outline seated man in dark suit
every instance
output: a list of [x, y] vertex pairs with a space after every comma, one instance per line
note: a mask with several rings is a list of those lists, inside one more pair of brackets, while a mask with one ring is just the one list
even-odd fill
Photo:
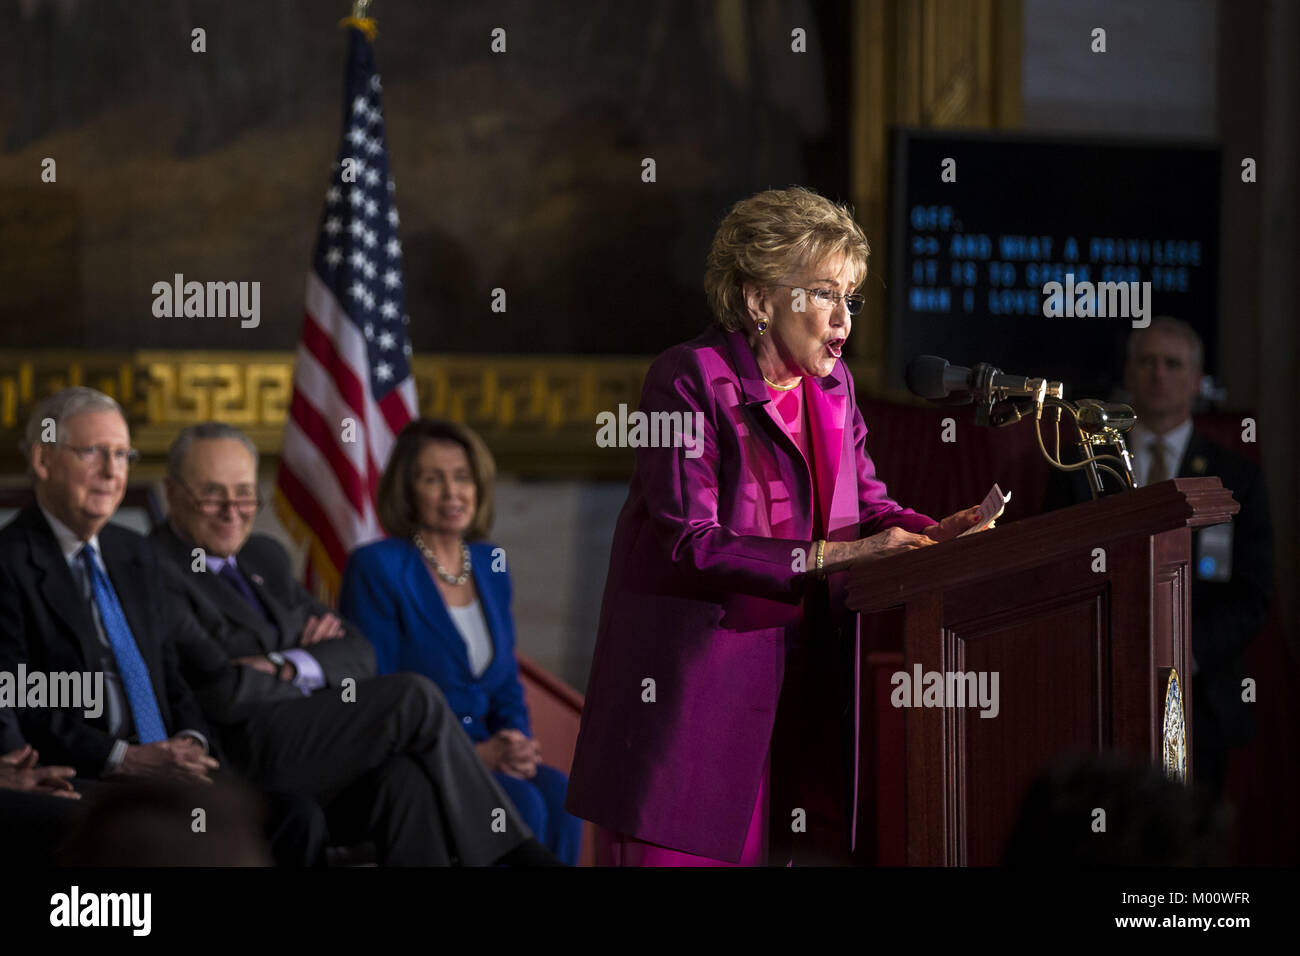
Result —
[[125, 492], [128, 468], [133, 456], [126, 423], [113, 400], [87, 389], [70, 389], [45, 401], [29, 427], [29, 450], [36, 500], [0, 531], [0, 667], [13, 672], [24, 662], [30, 672], [104, 672], [105, 699], [102, 717], [93, 721], [68, 708], [28, 708], [20, 716], [24, 737], [49, 758], [73, 766], [81, 776], [166, 775], [203, 780], [219, 765], [209, 754], [205, 720], [180, 677], [174, 648], [165, 638], [175, 625], [174, 608], [151, 599], [158, 563], [145, 538], [109, 523]]
[[[27, 427], [26, 442], [36, 499], [0, 531], [0, 669], [15, 675], [22, 664], [27, 673], [103, 674], [103, 698], [98, 716], [87, 716], [86, 709], [51, 700], [50, 706], [24, 706], [18, 713], [21, 736], [49, 759], [72, 766], [82, 778], [157, 777], [208, 784], [219, 763], [209, 754], [206, 721], [181, 676], [171, 637], [185, 626], [184, 604], [159, 599], [160, 562], [145, 537], [109, 523], [125, 493], [128, 467], [135, 456], [122, 410], [113, 399], [90, 388], [73, 387], [49, 397], [38, 406]], [[312, 831], [321, 811], [301, 796], [274, 801], [270, 830], [274, 855], [282, 863], [308, 863], [323, 853], [323, 840]]]
[[371, 643], [315, 599], [292, 576], [288, 553], [271, 538], [250, 533], [259, 506], [256, 447], [237, 429], [217, 422], [185, 428], [171, 447], [166, 485], [170, 519], [152, 537], [166, 566], [169, 585], [180, 593], [197, 626], [179, 646], [183, 668], [233, 763], [261, 785], [317, 795], [325, 805], [336, 839], [374, 838], [384, 863], [448, 863], [453, 856], [470, 865], [494, 862], [556, 864], [554, 858], [539, 845], [483, 766], [435, 684], [412, 673], [377, 677]]
[[[1147, 328], [1135, 331], [1130, 338], [1124, 380], [1139, 421], [1127, 437], [1139, 487], [1176, 477], [1218, 476], [1241, 506], [1231, 525], [1200, 529], [1193, 534], [1192, 635], [1193, 778], [1214, 795], [1222, 791], [1230, 749], [1249, 742], [1255, 728], [1251, 704], [1242, 701], [1245, 647], [1261, 630], [1267, 617], [1273, 582], [1272, 528], [1262, 474], [1253, 462], [1217, 444], [1193, 428], [1192, 411], [1202, 377], [1202, 344], [1194, 329], [1180, 320], [1159, 316]], [[1054, 470], [1048, 485], [1045, 511], [1091, 499], [1083, 472], [1065, 473]], [[1106, 474], [1108, 490], [1117, 484]], [[1215, 555], [1231, 555], [1227, 563]]]

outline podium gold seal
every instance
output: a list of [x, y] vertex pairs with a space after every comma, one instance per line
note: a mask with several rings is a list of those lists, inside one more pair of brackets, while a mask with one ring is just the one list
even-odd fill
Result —
[[1185, 719], [1180, 681], [1176, 669], [1170, 668], [1166, 689], [1163, 718], [1163, 766], [1167, 775], [1183, 783], [1187, 783], [1187, 745]]

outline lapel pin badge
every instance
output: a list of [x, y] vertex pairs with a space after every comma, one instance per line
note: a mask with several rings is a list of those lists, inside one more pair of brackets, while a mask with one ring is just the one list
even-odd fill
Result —
[[1198, 474], [1204, 473], [1207, 466], [1207, 460], [1202, 456], [1198, 455], [1193, 458], [1191, 462], [1191, 469]]

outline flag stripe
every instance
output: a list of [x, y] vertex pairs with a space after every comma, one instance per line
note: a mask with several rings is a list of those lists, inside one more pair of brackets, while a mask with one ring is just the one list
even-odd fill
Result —
[[278, 483], [289, 504], [301, 519], [313, 532], [339, 570], [343, 567], [347, 551], [334, 533], [333, 527], [315, 498], [289, 467], [281, 467], [278, 477]]
[[359, 436], [364, 427], [338, 393], [333, 380], [306, 349], [300, 347], [295, 360], [295, 398], [300, 395], [325, 421], [338, 423], [338, 436], [336, 447], [347, 459], [349, 464], [358, 475], [364, 475], [370, 465], [365, 443], [361, 440], [343, 441], [344, 419], [352, 418]]
[[335, 340], [325, 333], [318, 323], [314, 315], [309, 312], [305, 316], [301, 345], [334, 380], [336, 390], [350, 411], [364, 421], [367, 403], [366, 390], [354, 369], [335, 348]]
[[[308, 278], [308, 318], [317, 320], [309, 330], [305, 325], [303, 344], [336, 379], [343, 378], [339, 390], [359, 421], [365, 424], [371, 469], [386, 462], [397, 432], [415, 415], [414, 386], [409, 377], [402, 387], [389, 393], [382, 408], [376, 404], [361, 383], [367, 373], [356, 373], [358, 362], [363, 370], [366, 366], [364, 339], [343, 313], [331, 290], [313, 274]], [[395, 392], [410, 396], [410, 401], [404, 405], [387, 401]], [[325, 334], [325, 327], [338, 328], [338, 337]], [[318, 318], [322, 315], [326, 317], [324, 323]], [[377, 486], [377, 475], [371, 485]]]
[[291, 421], [286, 427], [284, 437], [286, 460], [291, 463], [291, 470], [325, 516], [329, 516], [334, 537], [342, 545], [345, 552], [368, 540], [376, 528], [372, 501], [367, 499], [364, 515], [354, 511], [329, 464], [311, 440]]
[[290, 414], [293, 422], [307, 439], [313, 443], [330, 466], [342, 493], [358, 517], [363, 519], [366, 513], [371, 492], [363, 473], [359, 473], [341, 450], [335, 439], [335, 433], [330, 426], [305, 397], [303, 393], [295, 391], [291, 401]]
[[395, 389], [378, 402], [378, 408], [382, 415], [391, 436], [395, 436], [412, 416], [406, 405], [400, 392]]

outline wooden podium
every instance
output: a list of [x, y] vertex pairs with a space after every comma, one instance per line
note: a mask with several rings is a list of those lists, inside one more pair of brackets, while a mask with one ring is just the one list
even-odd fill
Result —
[[[997, 865], [1028, 783], [1053, 756], [1066, 752], [1126, 751], [1161, 760], [1163, 707], [1169, 668], [1177, 669], [1184, 695], [1190, 772], [1191, 698], [1190, 602], [1191, 529], [1228, 521], [1239, 507], [1218, 477], [1166, 481], [849, 570], [848, 605], [861, 613], [858, 658], [858, 808], [854, 862], [885, 865]], [[981, 718], [979, 706], [893, 706], [894, 673], [913, 675], [918, 671], [998, 674], [997, 716]]]

